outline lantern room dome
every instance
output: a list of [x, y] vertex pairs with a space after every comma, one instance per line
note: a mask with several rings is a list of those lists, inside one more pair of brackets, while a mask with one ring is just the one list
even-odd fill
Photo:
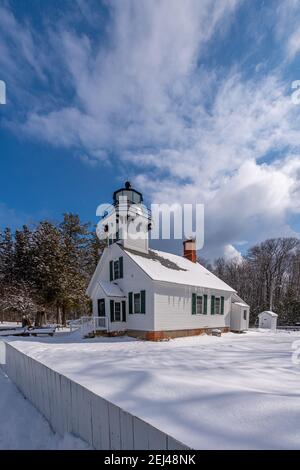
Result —
[[126, 180], [124, 187], [119, 189], [113, 193], [113, 200], [114, 204], [118, 204], [119, 202], [120, 197], [126, 197], [129, 204], [141, 204], [143, 201], [143, 197], [141, 193], [132, 188], [130, 182]]

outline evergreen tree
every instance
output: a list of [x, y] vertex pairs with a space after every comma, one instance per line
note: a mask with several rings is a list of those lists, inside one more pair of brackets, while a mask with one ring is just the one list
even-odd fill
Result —
[[89, 243], [89, 224], [82, 224], [78, 215], [69, 213], [64, 215], [63, 221], [60, 225], [60, 229], [62, 237], [63, 263], [63, 270], [61, 274], [62, 291], [63, 291], [61, 306], [62, 312], [62, 323], [65, 324], [68, 311], [73, 308], [84, 308], [88, 301], [85, 292], [87, 285], [85, 267], [85, 258]]
[[86, 248], [85, 263], [85, 270], [87, 278], [87, 283], [88, 283], [96, 268], [104, 250], [107, 245], [106, 240], [100, 240], [97, 235], [96, 229], [89, 232], [89, 238], [88, 243]]
[[38, 226], [33, 236], [33, 250], [34, 282], [39, 299], [39, 304], [46, 308], [52, 307], [59, 308], [63, 298], [63, 293], [61, 277], [64, 269], [63, 258], [63, 249], [61, 233], [59, 229], [55, 225], [48, 221], [43, 221]]
[[4, 286], [12, 283], [14, 279], [14, 243], [10, 228], [5, 228], [4, 232], [0, 232], [0, 288]]
[[26, 224], [21, 230], [16, 230], [15, 234], [14, 253], [14, 277], [16, 281], [26, 281], [30, 283], [32, 279], [33, 270], [32, 241], [32, 233]]

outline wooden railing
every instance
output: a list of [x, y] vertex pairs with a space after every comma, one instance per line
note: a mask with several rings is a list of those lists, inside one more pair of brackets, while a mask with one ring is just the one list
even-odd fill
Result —
[[107, 330], [107, 317], [96, 317], [84, 316], [80, 318], [81, 322], [81, 330], [85, 333], [91, 332], [92, 331], [96, 331]]

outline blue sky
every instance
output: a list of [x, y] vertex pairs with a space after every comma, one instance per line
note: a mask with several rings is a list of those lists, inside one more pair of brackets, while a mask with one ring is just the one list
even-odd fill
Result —
[[206, 216], [204, 257], [236, 257], [250, 245], [268, 237], [298, 235], [300, 230], [300, 162], [299, 105], [292, 104], [291, 83], [300, 79], [300, 3], [295, 0], [185, 0], [103, 0], [50, 1], [38, 0], [0, 0], [0, 77], [7, 85], [7, 104], [0, 107], [0, 226], [33, 223], [43, 218], [59, 219], [63, 212], [78, 212], [84, 220], [96, 222], [95, 212], [98, 204], [110, 201], [112, 192], [128, 178], [143, 192], [148, 202], [204, 203]]

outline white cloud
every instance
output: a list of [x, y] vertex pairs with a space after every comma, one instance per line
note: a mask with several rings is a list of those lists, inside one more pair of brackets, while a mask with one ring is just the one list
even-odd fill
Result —
[[300, 214], [300, 180], [299, 176], [300, 166], [300, 156], [292, 156], [282, 161], [267, 165], [260, 165], [254, 160], [246, 160], [230, 176], [224, 176], [224, 180], [220, 182], [218, 187], [204, 192], [201, 186], [201, 180], [185, 185], [179, 186], [167, 180], [154, 181], [147, 185], [148, 179], [146, 175], [138, 177], [137, 182], [140, 187], [147, 188], [157, 202], [166, 201], [172, 202], [177, 201], [182, 203], [205, 200], [205, 245], [201, 256], [208, 258], [222, 256], [233, 258], [238, 255], [241, 244], [240, 240], [247, 240], [248, 245], [261, 241], [268, 237], [287, 236], [298, 236], [288, 224], [289, 217], [293, 214]]
[[40, 80], [45, 78], [42, 68], [41, 57], [35, 47], [33, 37], [29, 29], [19, 24], [11, 11], [0, 4], [1, 31], [0, 33], [1, 45], [1, 61], [5, 68], [9, 69], [10, 72], [16, 73], [18, 70], [18, 61], [14, 59], [18, 59], [22, 58], [23, 62], [33, 69], [33, 70], [37, 75]]
[[224, 248], [224, 256], [225, 260], [230, 261], [236, 261], [239, 263], [241, 263], [243, 259], [242, 255], [241, 254], [233, 245], [229, 244], [226, 244]]
[[[205, 203], [206, 223], [204, 256], [209, 257], [224, 254], [228, 257], [228, 245], [239, 245], [239, 240], [247, 240], [250, 244], [271, 236], [296, 235], [288, 223], [291, 214], [300, 214], [300, 160], [299, 120], [296, 107], [292, 104], [289, 96], [285, 96], [283, 87], [275, 77], [270, 77], [262, 81], [242, 80], [239, 76], [235, 75], [226, 79], [220, 86], [212, 107], [206, 115], [202, 113], [201, 118], [193, 127], [196, 137], [188, 148], [183, 145], [175, 150], [134, 157], [137, 163], [141, 162], [144, 167], [148, 164], [157, 169], [157, 180], [147, 184], [147, 173], [138, 177], [137, 182], [142, 188], [148, 188], [156, 202], [169, 201]], [[167, 177], [161, 178], [160, 173], [167, 170]], [[291, 154], [287, 153], [287, 149], [291, 149]], [[178, 180], [183, 182], [178, 186]]]
[[[82, 145], [90, 152], [111, 146], [119, 152], [125, 149], [175, 144], [183, 125], [181, 111], [189, 113], [188, 106], [201, 99], [200, 93], [205, 93], [191, 79], [203, 47], [213, 35], [217, 27], [224, 27], [238, 0], [225, 0], [221, 2], [214, 0], [189, 0], [185, 2], [174, 0], [146, 0], [140, 1], [108, 2], [112, 12], [112, 17], [110, 47], [104, 48], [100, 45], [95, 47], [87, 36], [64, 30], [60, 32], [58, 53], [65, 58], [65, 64], [74, 93], [72, 103], [49, 112], [32, 110], [25, 125], [25, 130], [32, 135], [40, 136], [59, 145], [72, 146]], [[182, 103], [187, 92], [189, 96], [189, 104]]]
[[300, 5], [298, 0], [286, 0], [283, 2], [278, 2], [278, 5], [276, 9], [277, 17], [277, 21], [275, 31], [280, 42], [283, 42], [285, 46], [286, 57], [289, 62], [294, 59], [300, 50], [300, 31], [299, 27], [300, 15]]
[[289, 38], [288, 41], [287, 47], [289, 58], [292, 59], [297, 55], [300, 50], [300, 27], [298, 27]]
[[93, 168], [94, 168], [100, 165], [101, 164], [102, 166], [105, 162], [108, 166], [109, 162], [107, 155], [104, 151], [96, 151], [90, 156], [85, 154], [81, 154], [79, 155], [79, 159], [84, 163]]
[[[96, 43], [83, 33], [79, 34], [69, 26], [48, 32], [47, 41], [56, 45], [57, 67], [62, 74], [72, 97], [69, 101], [58, 93], [45, 107], [34, 105], [21, 129], [30, 136], [46, 140], [53, 145], [74, 148], [85, 163], [92, 166], [109, 159], [111, 155], [120, 155], [121, 163], [128, 173], [136, 174], [136, 184], [149, 193], [154, 202], [204, 202], [206, 206], [206, 254], [233, 257], [239, 254], [236, 247], [241, 239], [250, 242], [269, 236], [294, 234], [289, 225], [290, 214], [299, 213], [299, 168], [300, 142], [298, 109], [291, 101], [277, 71], [261, 78], [243, 76], [237, 65], [230, 70], [208, 70], [199, 64], [214, 37], [226, 34], [226, 29], [241, 2], [237, 0], [188, 0], [184, 2], [180, 0], [107, 1], [111, 20], [106, 30], [109, 39], [104, 43]], [[296, 35], [294, 15], [281, 9], [277, 8], [278, 36], [283, 37], [287, 24], [292, 24], [291, 32]], [[35, 64], [32, 53], [23, 54], [23, 58], [43, 78], [45, 68], [51, 77], [51, 70], [45, 64], [44, 51]], [[297, 52], [297, 40], [285, 38], [290, 51]], [[27, 48], [30, 52], [36, 39], [31, 33]], [[94, 24], [90, 9], [84, 9], [84, 15]], [[288, 0], [291, 8], [296, 8], [296, 2]], [[49, 52], [53, 65], [53, 51]]]

